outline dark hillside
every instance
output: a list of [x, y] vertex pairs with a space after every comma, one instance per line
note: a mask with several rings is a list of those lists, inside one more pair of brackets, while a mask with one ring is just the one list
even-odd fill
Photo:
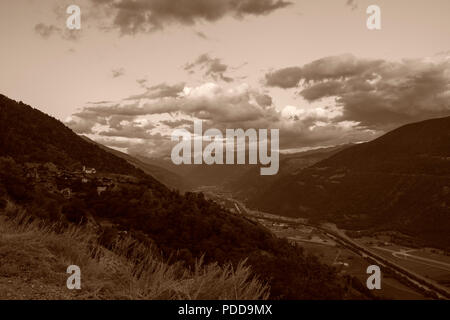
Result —
[[366, 229], [397, 230], [422, 240], [431, 245], [450, 247], [450, 116], [407, 125], [392, 131], [375, 140], [348, 148], [296, 174], [281, 177], [268, 189], [262, 194], [250, 200], [250, 204], [273, 213], [292, 216], [303, 216], [318, 220], [329, 220], [334, 221], [347, 228], [356, 229]]

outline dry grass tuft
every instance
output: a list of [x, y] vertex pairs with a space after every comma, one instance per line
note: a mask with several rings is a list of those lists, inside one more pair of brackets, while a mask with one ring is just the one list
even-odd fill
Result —
[[[148, 248], [128, 237], [117, 239], [110, 251], [99, 245], [96, 233], [88, 228], [73, 226], [63, 232], [57, 232], [57, 225], [48, 225], [39, 220], [31, 220], [24, 210], [9, 202], [4, 212], [0, 212], [0, 295], [0, 299], [226, 299], [253, 299], [267, 299], [269, 295], [269, 288], [252, 275], [250, 268], [242, 261], [235, 269], [232, 265], [219, 266], [215, 264], [204, 265], [202, 258], [198, 260], [192, 271], [177, 263], [170, 265], [160, 259], [152, 248]], [[68, 290], [66, 286], [67, 274], [66, 269], [71, 264], [78, 265], [81, 269], [82, 290]]]

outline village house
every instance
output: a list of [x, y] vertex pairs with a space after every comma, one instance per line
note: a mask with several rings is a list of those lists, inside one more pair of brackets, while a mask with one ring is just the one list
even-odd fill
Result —
[[29, 178], [36, 180], [38, 180], [40, 177], [38, 172], [38, 168], [36, 167], [31, 167], [27, 172], [26, 177]]
[[105, 186], [97, 186], [97, 192], [100, 197], [101, 193], [107, 190], [107, 187]]
[[94, 168], [86, 168], [86, 166], [83, 166], [83, 173], [90, 174], [94, 174], [96, 173], [96, 169]]

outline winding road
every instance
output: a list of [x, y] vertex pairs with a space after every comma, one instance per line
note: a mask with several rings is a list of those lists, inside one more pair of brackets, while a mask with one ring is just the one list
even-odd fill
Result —
[[[435, 282], [400, 265], [396, 262], [375, 252], [370, 248], [364, 246], [350, 238], [341, 230], [332, 224], [326, 224], [319, 226], [296, 221], [298, 223], [321, 231], [329, 237], [337, 241], [342, 245], [366, 259], [370, 259], [395, 274], [401, 277], [413, 286], [421, 290], [425, 290], [440, 299], [450, 299], [450, 289]], [[423, 263], [433, 263], [433, 266], [440, 265], [445, 268], [449, 268], [450, 264], [430, 259], [409, 254], [408, 251], [395, 251], [384, 248], [376, 247], [376, 249], [391, 251], [393, 257], [399, 258], [405, 256]], [[242, 203], [234, 199], [228, 198], [238, 207], [241, 214], [251, 217], [256, 217]], [[285, 218], [277, 215], [277, 219], [286, 220], [286, 222], [292, 222], [297, 219]]]

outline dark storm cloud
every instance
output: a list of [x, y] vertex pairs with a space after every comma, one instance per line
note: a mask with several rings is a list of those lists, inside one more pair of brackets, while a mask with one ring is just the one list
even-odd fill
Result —
[[186, 65], [184, 69], [191, 72], [197, 67], [204, 71], [204, 75], [207, 77], [209, 76], [216, 80], [221, 80], [227, 82], [231, 82], [234, 80], [230, 77], [225, 75], [229, 68], [226, 64], [222, 63], [221, 59], [217, 58], [212, 58], [207, 54], [203, 54], [198, 57], [196, 61], [193, 62]]
[[173, 0], [123, 0], [119, 1], [109, 0], [90, 0], [96, 5], [105, 7], [106, 10], [113, 10], [114, 14], [114, 27], [118, 28], [122, 34], [135, 34], [139, 32], [147, 32], [162, 29], [169, 24], [176, 23], [184, 25], [193, 25], [199, 21], [207, 21], [211, 22], [216, 21], [226, 16], [232, 16], [238, 18], [242, 18], [248, 15], [266, 15], [278, 9], [283, 8], [291, 4], [290, 2], [279, 0]]
[[359, 59], [351, 55], [342, 55], [322, 59], [314, 61], [301, 67], [294, 67], [277, 70], [266, 75], [266, 85], [284, 88], [299, 88], [301, 96], [311, 102], [328, 97], [336, 97], [336, 101], [343, 106], [343, 115], [341, 120], [353, 120], [372, 128], [390, 128], [408, 122], [450, 114], [450, 62], [447, 58], [434, 61], [426, 60], [406, 60], [395, 62], [380, 60]]

